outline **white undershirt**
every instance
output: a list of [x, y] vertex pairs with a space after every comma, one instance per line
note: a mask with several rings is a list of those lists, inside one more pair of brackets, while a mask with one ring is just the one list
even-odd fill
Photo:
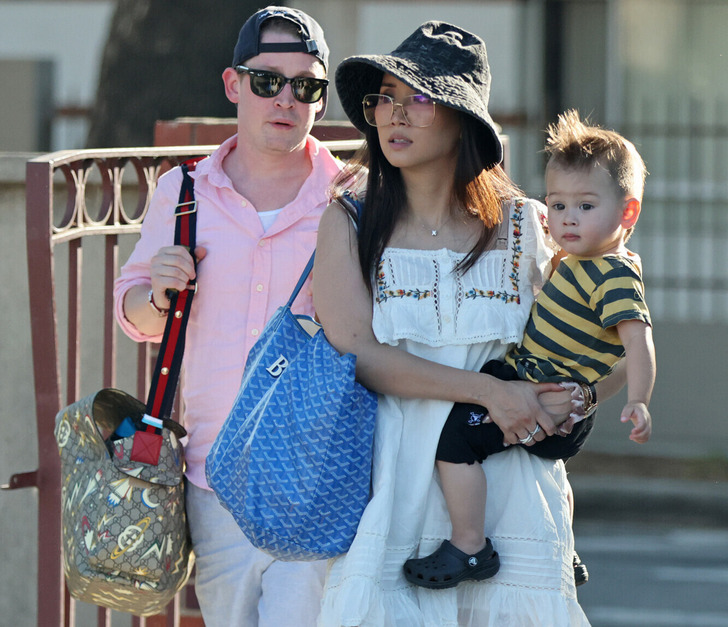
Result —
[[266, 211], [262, 211], [258, 212], [259, 220], [260, 218], [264, 231], [266, 233], [275, 221], [282, 208]]

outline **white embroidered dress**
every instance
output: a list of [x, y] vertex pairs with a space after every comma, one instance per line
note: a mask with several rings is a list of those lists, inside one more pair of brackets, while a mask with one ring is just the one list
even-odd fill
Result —
[[[563, 463], [540, 459], [516, 447], [490, 457], [483, 464], [488, 480], [485, 534], [490, 537], [501, 558], [501, 569], [495, 577], [484, 582], [465, 583], [448, 590], [430, 590], [413, 586], [403, 578], [402, 567], [406, 559], [431, 554], [450, 533], [449, 519], [435, 469], [435, 453], [442, 428], [453, 404], [449, 402], [380, 396], [375, 437], [372, 498], [363, 515], [355, 540], [347, 554], [330, 561], [319, 623], [320, 627], [573, 627], [589, 624], [577, 601], [572, 568], [573, 538], [566, 495], [567, 479]], [[520, 342], [535, 292], [542, 284], [553, 252], [541, 226], [544, 206], [532, 200], [518, 200], [504, 210], [505, 225], [500, 229], [498, 246], [481, 257], [463, 277], [452, 270], [464, 255], [447, 250], [425, 251], [386, 248], [380, 264], [374, 298], [373, 329], [378, 340], [433, 361], [464, 369], [477, 370], [489, 359], [502, 358], [510, 344]]]

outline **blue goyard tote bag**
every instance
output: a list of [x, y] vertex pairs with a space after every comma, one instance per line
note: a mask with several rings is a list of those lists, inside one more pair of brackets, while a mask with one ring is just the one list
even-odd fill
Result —
[[330, 558], [347, 551], [355, 535], [359, 520], [369, 500], [373, 435], [378, 397], [355, 380], [355, 355], [340, 355], [327, 340], [321, 327], [311, 317], [292, 314], [291, 306], [314, 265], [312, 255], [288, 302], [277, 310], [249, 354], [237, 399], [206, 460], [207, 479], [223, 506], [231, 512], [241, 529], [253, 545], [279, 560], [302, 561]]

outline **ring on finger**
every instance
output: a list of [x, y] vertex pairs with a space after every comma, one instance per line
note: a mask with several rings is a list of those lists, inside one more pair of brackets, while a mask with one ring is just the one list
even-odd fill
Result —
[[541, 431], [541, 429], [540, 425], [537, 424], [536, 428], [531, 432], [529, 432], [531, 436], [534, 436]]
[[521, 439], [519, 437], [519, 442], [522, 444], [527, 444], [533, 441], [533, 435], [530, 431], [528, 437]]

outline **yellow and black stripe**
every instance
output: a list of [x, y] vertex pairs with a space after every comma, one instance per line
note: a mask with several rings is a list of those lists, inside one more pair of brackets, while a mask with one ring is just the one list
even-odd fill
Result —
[[551, 278], [544, 287], [532, 309], [522, 344], [510, 352], [505, 360], [516, 368], [519, 378], [534, 381], [558, 381], [569, 379], [592, 383], [608, 375], [625, 353], [615, 326], [621, 321], [639, 319], [650, 325], [649, 312], [645, 302], [639, 257], [631, 252], [629, 256], [613, 255], [591, 259], [568, 256], [562, 260]]

